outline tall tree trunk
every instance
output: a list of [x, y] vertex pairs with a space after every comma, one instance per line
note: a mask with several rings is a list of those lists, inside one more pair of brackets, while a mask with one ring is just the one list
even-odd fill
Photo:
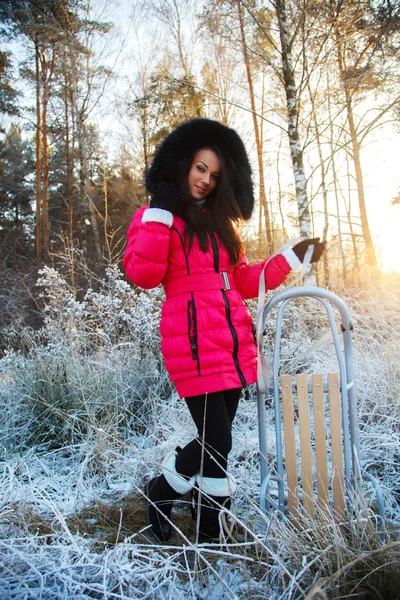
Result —
[[173, 0], [173, 4], [176, 16], [176, 23], [175, 36], [181, 65], [185, 78], [190, 79], [190, 73], [184, 50], [183, 44], [182, 33], [182, 18], [180, 12], [180, 8], [177, 0]]
[[[88, 215], [92, 233], [95, 250], [96, 259], [99, 267], [102, 263], [102, 256], [100, 238], [95, 210], [92, 199], [91, 190], [91, 185], [88, 161], [89, 159], [87, 150], [86, 135], [86, 100], [80, 108], [78, 105], [78, 68], [76, 62], [76, 58], [73, 47], [70, 51], [70, 56], [72, 88], [72, 104], [75, 121], [75, 132], [78, 149], [79, 163], [79, 198], [80, 210], [82, 214], [81, 222], [85, 228], [85, 232], [82, 239], [83, 244], [87, 245], [86, 224], [86, 215]], [[89, 56], [86, 55], [86, 73], [88, 76], [90, 69], [89, 64]]]
[[74, 230], [75, 220], [75, 208], [73, 164], [71, 149], [71, 142], [73, 145], [73, 106], [71, 88], [71, 81], [68, 69], [68, 58], [66, 50], [64, 56], [63, 74], [64, 82], [64, 93], [63, 97], [64, 105], [65, 129], [65, 146], [66, 178], [66, 198], [68, 209], [68, 230], [66, 235], [69, 260], [69, 267], [72, 289], [75, 297], [76, 293], [75, 278]]
[[286, 97], [288, 128], [289, 143], [294, 174], [299, 223], [300, 236], [307, 239], [311, 234], [311, 220], [307, 195], [307, 185], [304, 168], [303, 153], [298, 129], [299, 113], [296, 82], [295, 81], [290, 36], [287, 19], [285, 1], [283, 0], [276, 0], [275, 4], [280, 36], [283, 78]]
[[334, 150], [331, 145], [332, 159], [332, 168], [334, 188], [335, 199], [337, 219], [338, 234], [339, 248], [339, 254], [341, 262], [341, 276], [344, 284], [348, 283], [347, 282], [347, 276], [346, 259], [344, 250], [341, 220], [339, 198], [339, 194], [337, 176], [335, 160]]
[[16, 258], [17, 266], [19, 269], [21, 257], [21, 236], [20, 223], [19, 208], [19, 204], [18, 195], [16, 195], [15, 202], [15, 215], [14, 224], [16, 240]]
[[253, 124], [256, 143], [259, 173], [260, 202], [263, 206], [268, 249], [269, 254], [273, 254], [274, 250], [274, 244], [271, 227], [271, 222], [268, 204], [266, 199], [264, 175], [263, 154], [262, 142], [256, 114], [256, 109], [253, 85], [253, 81], [244, 28], [243, 16], [241, 0], [237, 0], [238, 12], [241, 36], [242, 48], [248, 83], [253, 119]]
[[35, 190], [36, 200], [36, 259], [40, 261], [42, 258], [42, 216], [41, 193], [42, 156], [41, 141], [42, 137], [41, 126], [41, 79], [39, 42], [36, 37], [35, 44], [35, 69], [36, 91], [36, 186]]
[[43, 94], [42, 99], [42, 138], [43, 160], [43, 184], [42, 207], [43, 241], [43, 259], [46, 264], [48, 262], [49, 252], [49, 203], [48, 199], [49, 177], [48, 131], [47, 120], [47, 112], [49, 97], [49, 80], [51, 76], [44, 52], [42, 54], [42, 80], [43, 84], [42, 89]]
[[80, 163], [80, 192], [82, 205], [85, 206], [88, 212], [93, 238], [95, 249], [96, 258], [99, 266], [102, 264], [102, 256], [100, 238], [95, 209], [93, 203], [91, 189], [91, 182], [85, 138], [85, 127], [80, 117], [78, 120], [77, 133]]
[[327, 74], [327, 97], [329, 121], [330, 133], [331, 168], [332, 172], [337, 219], [339, 247], [339, 255], [341, 260], [342, 276], [343, 283], [347, 283], [347, 277], [346, 262], [343, 244], [342, 233], [341, 220], [339, 204], [339, 195], [337, 177], [335, 157], [335, 149], [333, 145], [334, 135], [332, 115], [330, 97], [331, 99], [330, 92], [329, 78]]
[[108, 189], [107, 170], [105, 164], [103, 167], [103, 180], [102, 185], [104, 201], [104, 214], [103, 218], [104, 230], [104, 236], [105, 246], [107, 250], [107, 261], [110, 266], [112, 263], [112, 249], [111, 245], [112, 239], [112, 234], [109, 230], [109, 216], [108, 193]]
[[92, 197], [91, 191], [91, 187], [90, 176], [87, 180], [86, 191], [86, 197], [90, 216], [90, 220], [93, 236], [95, 248], [96, 256], [98, 263], [99, 268], [102, 265], [103, 261], [99, 231], [98, 226], [96, 213]]
[[347, 153], [346, 155], [347, 172], [348, 188], [348, 202], [345, 201], [346, 210], [347, 216], [350, 232], [352, 242], [355, 265], [355, 267], [358, 274], [359, 270], [360, 262], [359, 257], [359, 251], [357, 241], [357, 236], [354, 230], [353, 222], [351, 216], [351, 200], [352, 196], [351, 189], [351, 175], [350, 171], [349, 158]]
[[66, 196], [69, 212], [69, 230], [68, 234], [70, 239], [70, 243], [73, 243], [74, 202], [74, 186], [73, 163], [71, 153], [71, 121], [72, 101], [70, 91], [71, 84], [67, 67], [67, 57], [65, 52], [64, 57], [64, 69], [63, 73], [64, 81], [64, 93], [63, 98], [64, 106], [65, 128], [65, 146], [66, 176]]
[[265, 252], [264, 253], [265, 248], [264, 244], [263, 225], [263, 206], [260, 201], [259, 205], [258, 222], [258, 239], [257, 246], [258, 256], [261, 258]]
[[149, 135], [148, 128], [148, 108], [145, 99], [145, 105], [144, 105], [141, 117], [141, 125], [143, 144], [143, 149], [144, 161], [145, 173], [150, 165], [149, 148], [149, 144], [148, 139]]
[[86, 132], [85, 119], [86, 100], [80, 108], [78, 105], [78, 90], [79, 72], [76, 57], [75, 50], [72, 46], [69, 50], [71, 91], [71, 110], [73, 121], [73, 148], [77, 144], [79, 172], [77, 202], [76, 211], [79, 215], [79, 220], [81, 229], [80, 234], [80, 240], [83, 247], [86, 252], [89, 250], [87, 244], [88, 240], [86, 220], [88, 217], [91, 228], [96, 258], [99, 265], [101, 264], [101, 252], [100, 241], [96, 217], [92, 203], [88, 167], [88, 160], [85, 136]]
[[65, 144], [65, 153], [67, 177], [66, 184], [66, 195], [69, 212], [69, 229], [68, 233], [71, 245], [73, 245], [74, 231], [75, 208], [74, 203], [74, 187], [73, 164], [71, 153], [70, 125], [70, 121], [68, 103], [68, 99], [66, 99], [65, 106], [66, 131]]
[[363, 236], [366, 249], [367, 261], [369, 265], [373, 267], [377, 265], [377, 261], [375, 251], [369, 226], [365, 200], [363, 177], [360, 154], [360, 145], [358, 138], [354, 120], [351, 92], [346, 81], [346, 72], [340, 35], [336, 20], [334, 20], [334, 27], [339, 71], [344, 90], [346, 103], [347, 119], [352, 147], [352, 156], [355, 171], [359, 206]]
[[[323, 240], [327, 240], [329, 228], [328, 196], [328, 192], [326, 184], [326, 175], [321, 141], [320, 130], [315, 105], [315, 98], [312, 92], [308, 76], [307, 78], [308, 84], [307, 84], [311, 105], [311, 109], [314, 126], [321, 173], [321, 184], [323, 197], [324, 217]], [[323, 262], [324, 282], [327, 287], [329, 287], [330, 278], [330, 274], [328, 256], [327, 252], [323, 252]]]
[[287, 237], [287, 233], [285, 225], [285, 221], [282, 202], [283, 200], [283, 195], [281, 183], [281, 175], [279, 163], [280, 163], [280, 158], [282, 143], [282, 134], [280, 138], [278, 151], [276, 159], [277, 182], [278, 186], [278, 202], [279, 210], [281, 221], [283, 236], [286, 241]]

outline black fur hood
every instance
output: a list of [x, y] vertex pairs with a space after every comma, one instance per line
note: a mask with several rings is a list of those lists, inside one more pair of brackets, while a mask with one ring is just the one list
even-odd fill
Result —
[[232, 160], [235, 166], [235, 172], [233, 184], [234, 193], [244, 219], [248, 220], [251, 216], [254, 205], [253, 187], [251, 169], [246, 151], [243, 143], [236, 131], [216, 121], [201, 118], [197, 118], [181, 124], [164, 139], [156, 150], [152, 163], [146, 174], [145, 181], [146, 188], [152, 195], [162, 181], [176, 182], [178, 165], [186, 158], [205, 146], [217, 146], [221, 152]]

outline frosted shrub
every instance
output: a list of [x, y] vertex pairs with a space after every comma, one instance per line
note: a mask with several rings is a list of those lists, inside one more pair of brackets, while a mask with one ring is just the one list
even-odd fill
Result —
[[[158, 324], [161, 299], [159, 290], [139, 293], [122, 282], [117, 268], [110, 270], [98, 291], [89, 291], [79, 303], [56, 272], [42, 272], [44, 299], [46, 310], [42, 331], [21, 330], [20, 344], [0, 362], [0, 453], [7, 459], [0, 463], [0, 526], [2, 538], [0, 598], [182, 598], [292, 600], [296, 598], [395, 598], [398, 594], [400, 541], [396, 541], [400, 511], [399, 494], [399, 425], [400, 387], [398, 361], [400, 346], [400, 285], [392, 290], [377, 289], [378, 281], [368, 291], [343, 294], [354, 322], [354, 341], [362, 468], [378, 476], [384, 492], [388, 516], [385, 544], [380, 543], [381, 526], [376, 517], [374, 503], [358, 503], [350, 523], [338, 524], [332, 520], [304, 521], [302, 526], [273, 517], [266, 532], [260, 531], [259, 484], [259, 450], [255, 399], [241, 400], [234, 424], [234, 441], [228, 467], [238, 483], [230, 514], [236, 546], [197, 546], [188, 506], [177, 507], [172, 521], [181, 529], [166, 546], [158, 544], [147, 528], [143, 484], [157, 472], [166, 451], [191, 439], [195, 431], [184, 403], [175, 396], [165, 399], [172, 391], [160, 359]], [[326, 325], [316, 304], [299, 301], [289, 307], [283, 331], [282, 369], [290, 373], [336, 371], [331, 338], [326, 336]], [[272, 350], [271, 323], [267, 323], [266, 348]], [[65, 446], [46, 453], [40, 443]], [[269, 433], [273, 434], [273, 410], [269, 410]], [[272, 446], [271, 464], [276, 455]]]
[[159, 325], [161, 302], [160, 290], [137, 292], [123, 280], [117, 267], [110, 267], [97, 293], [89, 288], [82, 301], [75, 300], [73, 293], [58, 272], [50, 268], [41, 269], [38, 284], [41, 288], [41, 297], [44, 303], [42, 328], [37, 332], [20, 331], [28, 351], [9, 354], [2, 364], [9, 380], [6, 399], [1, 410], [2, 420], [7, 421], [12, 413], [13, 434], [10, 427], [3, 429], [3, 448], [36, 444], [57, 445], [75, 442], [92, 429], [106, 427], [111, 439], [125, 439], [131, 431], [143, 431], [147, 426], [152, 407], [148, 400], [150, 390], [155, 394], [168, 395], [172, 391], [161, 359]]
[[45, 267], [39, 272], [41, 276], [36, 285], [42, 288], [41, 297], [44, 302], [44, 326], [41, 333], [48, 343], [52, 343], [56, 340], [77, 344], [81, 352], [85, 350], [89, 351], [99, 347], [111, 348], [116, 344], [127, 342], [137, 344], [142, 356], [152, 352], [158, 355], [160, 339], [158, 326], [162, 301], [162, 292], [158, 289], [138, 292], [122, 279], [118, 267], [114, 266], [106, 269], [106, 277], [101, 283], [99, 292], [89, 288], [81, 302], [75, 300], [66, 283], [55, 269]]

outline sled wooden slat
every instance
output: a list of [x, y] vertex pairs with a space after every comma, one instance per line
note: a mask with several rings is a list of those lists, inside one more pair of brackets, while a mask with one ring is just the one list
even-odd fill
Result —
[[313, 402], [314, 416], [315, 447], [316, 457], [316, 469], [318, 497], [318, 505], [323, 512], [328, 512], [328, 468], [326, 442], [326, 425], [325, 414], [324, 397], [323, 378], [322, 374], [312, 374], [312, 381]]
[[[313, 407], [313, 436], [314, 444], [312, 447], [308, 377], [305, 373], [297, 375], [295, 389], [292, 384], [292, 375], [281, 375], [282, 405], [286, 459], [286, 468], [288, 488], [288, 502], [289, 514], [297, 520], [300, 516], [299, 500], [300, 494], [299, 489], [301, 485], [302, 495], [302, 505], [306, 514], [311, 518], [315, 518], [315, 497], [318, 493], [318, 505], [324, 513], [333, 508], [334, 517], [337, 521], [342, 519], [345, 514], [344, 479], [344, 468], [342, 438], [341, 404], [339, 378], [338, 373], [330, 373], [328, 377], [328, 385], [324, 392], [323, 374], [313, 374], [311, 387]], [[295, 432], [298, 426], [299, 431], [301, 470], [300, 484], [298, 471]], [[332, 465], [331, 477], [328, 474], [328, 463], [327, 440], [330, 437]], [[326, 429], [326, 411], [325, 404], [326, 393], [329, 406], [330, 428], [330, 436]], [[295, 392], [297, 394], [298, 410], [298, 423], [295, 422], [294, 399]], [[333, 507], [329, 500], [329, 490], [330, 484], [333, 491]], [[316, 476], [317, 494], [314, 491], [313, 475]]]
[[299, 418], [300, 438], [301, 464], [303, 501], [303, 506], [307, 514], [314, 519], [315, 511], [313, 485], [312, 458], [311, 447], [310, 419], [309, 408], [308, 391], [307, 374], [301, 374], [296, 376]]
[[342, 439], [341, 408], [339, 378], [337, 373], [329, 373], [328, 378], [330, 421], [331, 446], [332, 450], [332, 484], [334, 499], [334, 518], [339, 521], [345, 516], [344, 482], [343, 455]]
[[298, 491], [298, 481], [295, 438], [294, 419], [292, 384], [292, 379], [291, 375], [283, 375], [281, 378], [282, 400], [285, 444], [286, 466], [288, 489], [288, 498], [289, 514], [296, 518], [299, 518]]

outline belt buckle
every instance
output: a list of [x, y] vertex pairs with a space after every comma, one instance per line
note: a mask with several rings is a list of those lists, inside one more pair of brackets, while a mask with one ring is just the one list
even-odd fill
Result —
[[223, 272], [221, 273], [224, 284], [224, 291], [232, 290], [231, 289], [231, 288], [227, 272]]

